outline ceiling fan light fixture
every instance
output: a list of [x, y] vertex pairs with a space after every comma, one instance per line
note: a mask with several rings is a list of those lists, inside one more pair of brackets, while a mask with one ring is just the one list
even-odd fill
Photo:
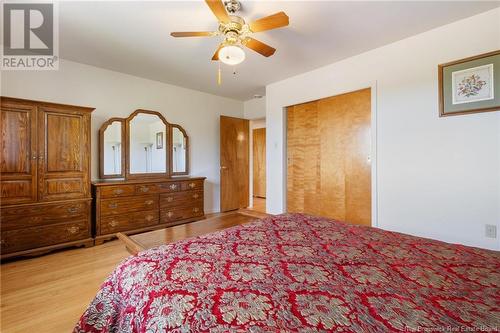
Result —
[[245, 53], [241, 47], [234, 45], [226, 45], [219, 50], [218, 55], [219, 60], [225, 64], [230, 65], [235, 65], [239, 64], [245, 60]]

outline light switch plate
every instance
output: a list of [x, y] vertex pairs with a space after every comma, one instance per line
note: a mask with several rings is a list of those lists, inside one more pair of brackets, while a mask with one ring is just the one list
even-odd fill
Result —
[[485, 236], [489, 238], [496, 238], [497, 236], [497, 229], [496, 225], [485, 224]]

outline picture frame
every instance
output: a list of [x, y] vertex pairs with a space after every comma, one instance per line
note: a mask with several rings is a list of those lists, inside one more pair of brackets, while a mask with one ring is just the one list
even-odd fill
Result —
[[500, 111], [500, 50], [490, 52], [438, 65], [439, 112], [439, 117], [469, 114], [483, 112]]
[[159, 132], [157, 133], [156, 134], [156, 149], [163, 149], [163, 132]]

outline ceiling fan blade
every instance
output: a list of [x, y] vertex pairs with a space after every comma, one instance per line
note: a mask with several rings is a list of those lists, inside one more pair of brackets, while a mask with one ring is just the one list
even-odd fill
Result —
[[225, 23], [229, 23], [230, 19], [228, 14], [222, 1], [223, 0], [205, 0], [207, 4], [210, 8], [219, 21]]
[[252, 38], [248, 37], [244, 42], [243, 45], [253, 50], [266, 57], [272, 56], [275, 53], [276, 49], [264, 43]]
[[216, 35], [216, 33], [215, 32], [211, 32], [205, 31], [207, 32], [172, 32], [171, 35], [173, 37], [210, 37]]
[[213, 61], [218, 61], [219, 59], [218, 55], [219, 51], [223, 46], [221, 43], [215, 52], [212, 58]]
[[289, 17], [283, 12], [278, 12], [278, 13], [259, 19], [249, 24], [250, 30], [253, 32], [259, 32], [279, 28], [289, 25]]

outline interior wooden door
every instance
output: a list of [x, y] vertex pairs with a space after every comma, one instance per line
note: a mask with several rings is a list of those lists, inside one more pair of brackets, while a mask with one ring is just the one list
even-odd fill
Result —
[[46, 201], [64, 199], [86, 198], [90, 197], [89, 181], [90, 153], [90, 113], [71, 109], [63, 109], [52, 107], [38, 107], [39, 159], [38, 179], [39, 200]]
[[220, 204], [222, 212], [248, 207], [249, 203], [249, 121], [245, 119], [221, 116], [220, 121], [220, 179], [221, 183], [220, 194]]
[[253, 194], [255, 197], [266, 198], [266, 128], [253, 129]]
[[299, 105], [292, 106], [287, 109], [287, 152], [288, 156], [287, 175], [287, 211], [292, 212], [301, 212], [328, 217], [357, 224], [371, 225], [371, 174], [370, 155], [371, 93], [370, 89], [357, 91]]
[[9, 102], [2, 99], [1, 110], [1, 130], [0, 145], [1, 149], [0, 164], [1, 178], [1, 201], [2, 205], [25, 203], [35, 202], [37, 198], [36, 185], [36, 164], [37, 160], [36, 143], [36, 108], [28, 103], [24, 104], [20, 103]]

